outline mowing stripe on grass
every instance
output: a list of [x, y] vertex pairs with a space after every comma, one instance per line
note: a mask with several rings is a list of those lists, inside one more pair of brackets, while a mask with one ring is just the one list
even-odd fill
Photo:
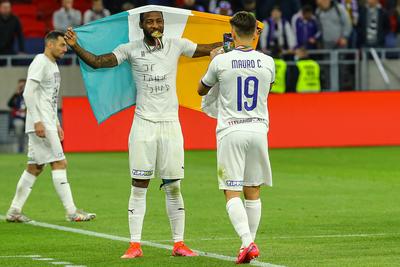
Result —
[[[26, 224], [62, 231], [76, 233], [91, 236], [118, 241], [126, 242], [130, 242], [130, 238], [123, 237], [102, 233], [86, 230], [68, 227], [40, 222], [32, 221], [24, 224]], [[237, 259], [234, 257], [227, 256], [214, 253], [200, 251], [198, 250], [193, 250], [201, 256], [205, 257], [234, 262]], [[140, 243], [146, 246], [158, 248], [163, 249], [172, 250], [173, 247], [171, 246], [148, 241], [143, 241]], [[270, 267], [285, 267], [281, 265], [277, 265], [259, 261], [253, 260], [250, 264], [255, 266]], [[4, 220], [6, 216], [0, 215], [0, 219]]]

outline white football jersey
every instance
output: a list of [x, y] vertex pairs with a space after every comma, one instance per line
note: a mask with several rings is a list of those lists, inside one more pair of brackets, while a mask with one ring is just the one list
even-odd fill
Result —
[[176, 92], [176, 84], [177, 66], [179, 58], [182, 54], [188, 57], [192, 57], [198, 45], [185, 38], [175, 39], [163, 39], [163, 48], [155, 51], [149, 51], [146, 47], [143, 40], [138, 40], [118, 46], [113, 52], [117, 59], [119, 64], [126, 60], [130, 62], [132, 70], [132, 74], [136, 84], [137, 95], [136, 102], [136, 114], [145, 119], [153, 121], [173, 121], [178, 120], [178, 100]]
[[219, 139], [228, 133], [237, 130], [245, 130], [266, 133], [268, 129], [269, 120], [268, 116], [267, 99], [270, 89], [271, 84], [275, 79], [275, 67], [273, 59], [265, 54], [252, 50], [242, 50], [236, 49], [227, 53], [216, 56], [211, 62], [202, 82], [205, 86], [211, 87], [218, 83], [219, 88], [214, 88], [218, 90], [218, 112], [217, 135]]
[[[35, 100], [41, 122], [42, 122], [47, 130], [57, 130], [57, 119], [58, 97], [61, 78], [59, 69], [57, 63], [52, 61], [44, 54], [38, 54], [31, 63], [28, 70], [27, 80], [33, 80], [39, 83], [39, 87], [35, 96]], [[34, 121], [29, 112], [27, 112], [26, 125], [25, 133], [34, 132]]]

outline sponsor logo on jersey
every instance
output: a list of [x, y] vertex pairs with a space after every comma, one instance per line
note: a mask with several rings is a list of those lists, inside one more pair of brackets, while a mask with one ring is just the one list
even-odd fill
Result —
[[140, 170], [132, 169], [132, 175], [137, 176], [151, 176], [153, 174], [153, 170]]
[[236, 186], [243, 186], [243, 181], [227, 180], [225, 182], [227, 186], [233, 187]]
[[267, 122], [267, 120], [262, 118], [253, 118], [253, 117], [251, 118], [237, 119], [228, 121], [228, 125], [232, 126], [233, 125], [241, 124], [246, 123], [263, 123]]

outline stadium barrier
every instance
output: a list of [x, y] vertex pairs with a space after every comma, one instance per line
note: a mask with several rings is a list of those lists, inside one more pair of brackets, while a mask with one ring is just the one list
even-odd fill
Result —
[[[270, 123], [269, 144], [271, 148], [319, 147], [374, 146], [400, 145], [400, 110], [397, 105], [400, 101], [400, 92], [386, 91], [384, 92], [347, 92], [331, 93], [270, 95], [269, 100]], [[134, 112], [134, 108], [127, 109], [113, 116], [98, 126], [86, 97], [63, 97], [63, 125], [65, 132], [64, 148], [66, 152], [122, 151], [128, 151], [128, 138]], [[180, 115], [179, 113], [185, 142], [185, 149], [216, 149], [215, 127], [217, 122], [201, 112], [180, 107]]]

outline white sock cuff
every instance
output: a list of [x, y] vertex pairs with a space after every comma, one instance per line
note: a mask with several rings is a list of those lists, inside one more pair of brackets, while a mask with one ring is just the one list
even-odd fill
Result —
[[64, 179], [62, 178], [66, 179], [67, 176], [66, 169], [58, 169], [56, 170], [52, 170], [52, 175], [53, 179]]
[[255, 207], [261, 205], [261, 201], [260, 199], [254, 200], [249, 200], [245, 199], [244, 202], [245, 207]]
[[36, 179], [36, 176], [35, 176], [27, 171], [28, 170], [24, 170], [23, 174], [22, 175], [23, 177], [31, 180]]
[[131, 186], [131, 195], [138, 196], [146, 196], [147, 190], [147, 188], [146, 188]]
[[229, 209], [234, 205], [238, 205], [236, 204], [241, 203], [242, 205], [242, 201], [240, 197], [233, 197], [235, 198], [231, 198], [226, 204], [226, 209], [229, 213]]
[[26, 184], [30, 187], [32, 187], [35, 182], [37, 177], [25, 170], [21, 176], [22, 180], [23, 183]]

